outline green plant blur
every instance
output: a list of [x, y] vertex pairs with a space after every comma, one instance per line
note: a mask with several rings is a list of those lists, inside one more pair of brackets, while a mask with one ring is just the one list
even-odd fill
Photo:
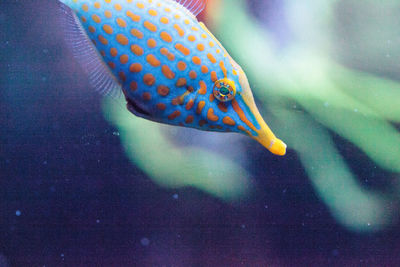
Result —
[[[316, 191], [339, 223], [353, 231], [375, 231], [385, 229], [397, 220], [398, 191], [386, 193], [366, 189], [359, 183], [334, 144], [329, 131], [334, 132], [351, 142], [361, 150], [378, 166], [396, 175], [400, 172], [400, 135], [392, 123], [400, 123], [400, 83], [367, 72], [357, 71], [339, 64], [333, 56], [339, 42], [335, 37], [338, 5], [344, 4], [372, 12], [376, 10], [391, 10], [397, 1], [385, 1], [378, 3], [371, 1], [305, 1], [285, 0], [285, 12], [294, 40], [279, 51], [272, 33], [256, 21], [248, 11], [243, 0], [222, 0], [209, 2], [208, 14], [213, 32], [247, 73], [255, 97], [262, 103], [260, 111], [275, 133], [287, 143], [289, 148], [296, 151]], [[171, 131], [169, 127], [156, 124], [136, 118], [126, 111], [114, 107], [112, 103], [106, 101], [105, 110], [110, 121], [118, 127], [124, 147], [131, 160], [158, 183], [168, 187], [194, 186], [226, 200], [233, 200], [248, 193], [248, 173], [240, 166], [214, 152], [192, 147], [176, 147], [165, 136], [164, 131]], [[379, 28], [371, 23], [350, 25], [358, 35], [353, 37], [360, 50], [368, 59], [368, 64], [385, 66], [376, 50], [380, 51], [379, 42], [373, 42], [378, 34], [383, 38], [394, 35], [399, 36], [399, 12], [380, 12], [383, 25]], [[389, 56], [400, 58], [400, 48], [392, 49]], [[154, 151], [168, 151], [168, 155]]]

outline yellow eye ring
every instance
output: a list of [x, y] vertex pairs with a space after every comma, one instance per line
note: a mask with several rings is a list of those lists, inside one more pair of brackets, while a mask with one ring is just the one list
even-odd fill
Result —
[[225, 78], [223, 79], [217, 80], [214, 85], [213, 92], [213, 96], [214, 94], [215, 98], [222, 102], [226, 102], [230, 101], [234, 98], [236, 94], [236, 90], [235, 83], [231, 80]]

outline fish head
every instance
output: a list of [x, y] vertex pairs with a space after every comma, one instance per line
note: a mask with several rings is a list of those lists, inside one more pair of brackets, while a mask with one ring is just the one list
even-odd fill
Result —
[[215, 80], [210, 86], [213, 88], [208, 105], [208, 112], [202, 113], [208, 121], [219, 118], [218, 123], [221, 124], [219, 128], [229, 132], [238, 132], [246, 135], [257, 141], [274, 154], [284, 156], [286, 152], [286, 144], [281, 140], [276, 137], [264, 120], [259, 111], [255, 103], [253, 95], [246, 75], [242, 68], [228, 55], [229, 63], [233, 71], [225, 71], [223, 78]]

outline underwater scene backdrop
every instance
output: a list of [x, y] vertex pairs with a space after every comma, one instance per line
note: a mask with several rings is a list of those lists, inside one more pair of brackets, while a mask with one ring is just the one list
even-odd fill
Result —
[[208, 0], [207, 9], [199, 16], [246, 72], [260, 112], [271, 127], [288, 145], [287, 155], [279, 158], [249, 138], [235, 134], [212, 133], [158, 124], [134, 116], [115, 100], [103, 97], [91, 89], [87, 76], [65, 43], [63, 34], [57, 23], [57, 1], [28, 1], [6, 0], [0, 2], [0, 266], [300, 266], [343, 265], [392, 266], [400, 263], [399, 183], [400, 163], [400, 2], [392, 1], [323, 0], [319, 1], [271, 0]]

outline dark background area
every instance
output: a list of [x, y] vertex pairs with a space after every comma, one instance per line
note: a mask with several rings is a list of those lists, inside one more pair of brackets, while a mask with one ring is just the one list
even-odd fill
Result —
[[[383, 232], [364, 234], [351, 233], [338, 225], [315, 193], [294, 152], [290, 151], [285, 158], [277, 158], [253, 142], [249, 142], [248, 157], [256, 159], [247, 168], [252, 172], [256, 189], [250, 197], [234, 203], [227, 203], [192, 188], [168, 189], [157, 186], [126, 158], [115, 129], [106, 122], [101, 111], [101, 97], [89, 89], [87, 79], [63, 42], [62, 35], [55, 26], [56, 6], [54, 1], [8, 1], [0, 2], [0, 262], [0, 266], [265, 266], [311, 265], [393, 266], [400, 262], [400, 231], [398, 225]], [[262, 167], [265, 162], [274, 163], [276, 171], [267, 180]], [[351, 159], [364, 157], [350, 145]]]

